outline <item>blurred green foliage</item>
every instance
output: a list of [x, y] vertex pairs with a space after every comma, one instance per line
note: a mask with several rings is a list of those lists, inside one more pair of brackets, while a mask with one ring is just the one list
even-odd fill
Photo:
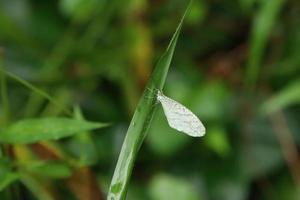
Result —
[[[299, 57], [300, 37], [300, 2], [296, 0], [235, 0], [231, 1], [207, 0], [195, 0], [182, 30], [164, 90], [165, 94], [187, 106], [204, 122], [208, 135], [198, 139], [188, 137], [169, 128], [161, 108], [157, 110], [148, 134], [136, 161], [128, 193], [128, 200], [167, 200], [171, 199], [204, 200], [248, 200], [252, 199], [293, 200], [299, 198], [300, 176], [299, 146], [300, 116], [300, 61]], [[0, 167], [0, 199], [18, 199], [9, 195], [12, 191], [28, 199], [105, 199], [119, 152], [134, 110], [156, 62], [165, 49], [187, 4], [181, 0], [55, 0], [0, 0], [0, 48], [1, 86], [0, 125], [1, 131], [21, 120], [28, 118], [63, 117], [111, 123], [109, 128], [97, 130], [92, 134], [89, 129], [60, 140], [27, 145], [4, 146], [1, 150]], [[72, 110], [74, 105], [78, 105], [72, 116], [66, 110]], [[6, 153], [10, 155], [10, 160], [3, 157]], [[19, 77], [18, 81], [9, 74]]]

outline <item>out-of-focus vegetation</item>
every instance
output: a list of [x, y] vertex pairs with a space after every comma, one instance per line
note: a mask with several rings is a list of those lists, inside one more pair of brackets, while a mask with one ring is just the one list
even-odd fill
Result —
[[[1, 84], [0, 129], [1, 156], [0, 161], [0, 199], [39, 199], [43, 200], [60, 199], [105, 199], [121, 147], [131, 118], [155, 64], [164, 51], [179, 22], [188, 2], [180, 0], [55, 0], [0, 0], [0, 69]], [[169, 128], [160, 107], [155, 114], [150, 129], [138, 154], [129, 186], [127, 199], [134, 200], [239, 200], [262, 199], [292, 200], [300, 198], [300, 162], [299, 158], [300, 132], [300, 2], [296, 0], [238, 0], [230, 1], [208, 0], [194, 0], [181, 31], [164, 89], [164, 93], [190, 108], [205, 124], [208, 133], [202, 138], [191, 138]], [[22, 133], [27, 133], [26, 142], [17, 140]], [[35, 143], [42, 139], [55, 139]], [[105, 123], [110, 123], [109, 127], [104, 128]]]

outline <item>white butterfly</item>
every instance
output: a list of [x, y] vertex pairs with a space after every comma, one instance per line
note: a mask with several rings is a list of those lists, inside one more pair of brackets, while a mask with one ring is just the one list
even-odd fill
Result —
[[204, 135], [205, 133], [205, 128], [202, 123], [195, 114], [194, 114], [187, 108], [181, 104], [170, 98], [163, 95], [161, 91], [158, 91], [157, 95], [157, 99], [162, 105], [164, 112], [165, 115], [167, 119], [169, 126], [190, 136], [196, 137], [200, 137]]

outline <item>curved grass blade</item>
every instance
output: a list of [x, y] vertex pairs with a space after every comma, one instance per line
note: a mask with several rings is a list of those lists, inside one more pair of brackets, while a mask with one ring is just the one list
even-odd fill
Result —
[[4, 174], [2, 173], [1, 172], [0, 179], [0, 192], [1, 192], [12, 183], [18, 179], [18, 175], [17, 173], [9, 172]]
[[262, 115], [266, 115], [271, 114], [282, 109], [284, 109], [291, 105], [298, 104], [300, 103], [300, 94], [299, 90], [300, 86], [300, 79], [298, 79], [296, 80], [280, 91], [264, 103], [261, 107], [261, 111]]
[[37, 178], [27, 173], [24, 173], [20, 174], [20, 179], [21, 181], [30, 192], [31, 190], [31, 192], [37, 200], [55, 200], [53, 192], [51, 190], [48, 182]]
[[48, 100], [53, 104], [59, 107], [63, 108], [66, 114], [71, 115], [71, 111], [61, 105], [57, 100], [53, 98], [47, 93], [40, 89], [23, 79], [10, 72], [5, 70], [5, 69], [0, 68], [0, 71], [5, 74], [6, 74], [6, 76], [20, 83], [37, 94], [43, 97]]
[[65, 118], [44, 118], [42, 119], [30, 119], [22, 120], [18, 122], [13, 124], [9, 127], [7, 129], [1, 130], [0, 137], [0, 143], [19, 144], [23, 144], [34, 143], [39, 141], [50, 140], [55, 140], [70, 136], [80, 132], [85, 131], [101, 128], [108, 125], [103, 123], [90, 122]]
[[0, 158], [0, 193], [5, 189], [12, 183], [18, 179], [18, 174], [16, 172], [12, 171], [12, 164], [9, 160], [4, 158]]
[[145, 137], [153, 116], [156, 105], [156, 101], [157, 89], [162, 90], [165, 82], [168, 71], [173, 55], [179, 34], [186, 14], [190, 6], [192, 1], [190, 1], [189, 5], [184, 14], [165, 52], [161, 57], [158, 62], [153, 72], [141, 98], [138, 104], [124, 140], [111, 183], [109, 190], [107, 200], [125, 200], [127, 191], [129, 181], [137, 154], [140, 147]]
[[282, 9], [285, 2], [285, 0], [276, 0], [272, 1], [261, 1], [261, 7], [255, 18], [252, 30], [250, 41], [250, 49], [248, 61], [246, 71], [246, 76], [245, 83], [248, 90], [251, 91], [253, 90], [257, 81], [259, 75], [262, 58], [266, 47], [268, 37], [277, 18], [281, 9]]

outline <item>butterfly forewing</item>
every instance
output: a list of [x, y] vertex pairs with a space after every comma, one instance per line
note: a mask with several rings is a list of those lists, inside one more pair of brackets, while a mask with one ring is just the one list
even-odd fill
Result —
[[205, 128], [201, 122], [196, 115], [195, 115], [187, 108], [181, 104], [170, 98], [165, 96], [160, 92], [159, 91], [157, 98], [161, 103], [166, 117], [169, 125], [173, 128], [177, 130], [185, 133], [191, 136], [195, 137], [199, 137], [204, 135], [205, 133]]

